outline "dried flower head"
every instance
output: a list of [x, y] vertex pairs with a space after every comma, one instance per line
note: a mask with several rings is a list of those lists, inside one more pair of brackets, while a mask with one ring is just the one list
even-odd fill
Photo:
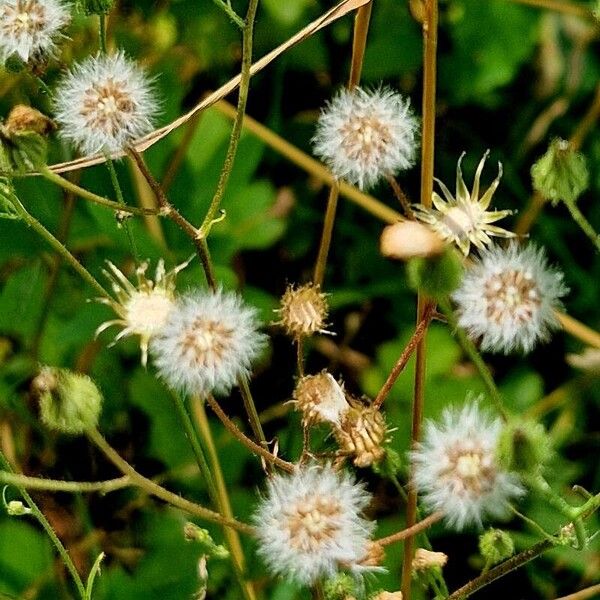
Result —
[[468, 255], [472, 243], [481, 250], [492, 242], [490, 236], [506, 238], [515, 237], [515, 234], [491, 224], [511, 214], [511, 210], [493, 211], [488, 211], [493, 195], [499, 184], [502, 173], [502, 164], [498, 163], [499, 169], [498, 175], [480, 199], [479, 196], [481, 174], [489, 151], [483, 156], [476, 170], [472, 191], [469, 193], [462, 175], [461, 163], [465, 153], [461, 154], [457, 164], [456, 187], [456, 193], [454, 197], [444, 183], [436, 179], [441, 189], [445, 200], [434, 191], [432, 200], [434, 208], [427, 208], [422, 205], [415, 205], [415, 214], [418, 219], [430, 225], [444, 240], [456, 244], [464, 254]]
[[70, 21], [70, 13], [67, 5], [59, 0], [3, 0], [0, 4], [0, 60], [5, 61], [10, 57], [15, 55], [25, 62], [51, 55], [55, 50], [57, 41], [61, 36], [61, 31]]
[[368, 521], [361, 515], [371, 498], [362, 485], [357, 483], [351, 475], [342, 471], [336, 471], [329, 465], [321, 466], [311, 465], [298, 468], [294, 474], [276, 475], [269, 480], [266, 495], [261, 501], [254, 518], [259, 545], [259, 552], [272, 572], [304, 585], [311, 585], [321, 578], [333, 576], [341, 567], [357, 573], [372, 569], [361, 564], [366, 555], [374, 523]]
[[345, 180], [362, 188], [372, 187], [382, 178], [390, 176], [413, 166], [417, 147], [417, 137], [418, 122], [411, 110], [409, 100], [388, 88], [369, 90], [357, 88], [353, 90], [341, 89], [321, 113], [313, 141], [315, 154], [321, 158], [331, 170], [336, 178]]
[[308, 424], [324, 422], [338, 424], [350, 408], [342, 385], [328, 372], [323, 371], [315, 375], [307, 375], [300, 378], [297, 383], [293, 393], [293, 399], [298, 410], [302, 412], [304, 422]]
[[560, 299], [568, 290], [563, 281], [563, 274], [556, 269], [549, 266], [544, 251], [532, 244], [522, 247], [513, 242], [505, 248], [493, 247], [486, 251], [466, 270], [462, 283], [452, 296], [456, 303], [459, 323], [475, 341], [479, 339], [482, 350], [507, 354], [513, 351], [530, 352], [538, 342], [547, 340], [552, 329], [559, 327], [554, 311], [561, 306]]
[[309, 283], [299, 286], [289, 285], [281, 299], [281, 306], [277, 311], [280, 315], [280, 322], [287, 334], [295, 338], [310, 336], [316, 333], [329, 333], [325, 330], [328, 311], [326, 295], [320, 291], [320, 286]]
[[407, 260], [417, 257], [426, 257], [437, 256], [444, 250], [445, 246], [444, 242], [439, 235], [429, 227], [416, 221], [403, 221], [387, 226], [383, 231], [380, 240], [380, 250], [383, 255], [390, 258], [402, 260]]
[[390, 592], [386, 591], [381, 591], [376, 595], [371, 598], [371, 600], [403, 600], [403, 595], [401, 591]]
[[85, 154], [106, 153], [111, 154], [121, 151], [136, 139], [151, 131], [158, 107], [151, 81], [143, 70], [121, 53], [110, 55], [100, 55], [89, 58], [73, 68], [63, 79], [56, 91], [54, 101], [56, 116], [63, 137], [74, 144]]
[[258, 331], [257, 311], [243, 303], [242, 299], [234, 292], [216, 291], [193, 291], [179, 298], [169, 313], [161, 330], [151, 341], [150, 349], [159, 374], [172, 388], [187, 393], [203, 396], [209, 393], [227, 394], [238, 381], [249, 376], [251, 365], [265, 345], [266, 336]]
[[506, 516], [508, 502], [511, 498], [520, 496], [522, 492], [517, 476], [502, 470], [496, 456], [496, 447], [502, 424], [499, 419], [490, 417], [480, 409], [477, 402], [470, 401], [460, 409], [452, 408], [446, 409], [439, 424], [429, 421], [426, 426], [423, 442], [411, 455], [414, 471], [415, 484], [422, 495], [424, 504], [432, 511], [442, 511], [449, 526], [460, 530], [469, 525], [481, 526], [486, 517], [502, 518]]
[[378, 409], [357, 401], [352, 401], [350, 409], [346, 411], [339, 425], [334, 428], [334, 435], [339, 446], [341, 454], [352, 456], [354, 465], [362, 468], [367, 467], [381, 460], [385, 454], [383, 446], [386, 437], [387, 427], [384, 417]]
[[16, 135], [31, 133], [35, 133], [41, 135], [46, 135], [52, 131], [55, 126], [51, 119], [36, 109], [26, 105], [19, 104], [13, 107], [1, 127], [1, 133], [9, 139]]
[[412, 568], [415, 572], [428, 570], [434, 568], [442, 568], [447, 564], [448, 557], [445, 553], [430, 551], [424, 548], [418, 548], [415, 553], [412, 563]]
[[114, 325], [122, 327], [122, 331], [115, 337], [115, 343], [124, 337], [136, 335], [140, 337], [141, 363], [146, 367], [149, 342], [162, 328], [175, 302], [175, 282], [177, 274], [189, 264], [190, 259], [167, 272], [164, 265], [164, 261], [160, 259], [157, 264], [154, 279], [148, 278], [146, 274], [149, 265], [148, 261], [140, 264], [136, 270], [136, 285], [130, 282], [120, 270], [108, 260], [108, 270], [103, 271], [111, 283], [112, 290], [116, 296], [116, 300], [103, 298], [97, 300], [111, 307], [119, 318], [105, 322], [96, 330], [96, 336], [108, 328]]

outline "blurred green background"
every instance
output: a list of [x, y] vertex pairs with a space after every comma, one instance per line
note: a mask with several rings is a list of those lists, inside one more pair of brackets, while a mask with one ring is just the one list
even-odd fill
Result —
[[[52, 255], [45, 243], [19, 222], [0, 219], [0, 443], [27, 475], [93, 481], [117, 474], [84, 440], [48, 434], [41, 426], [28, 386], [40, 362], [89, 372], [106, 395], [101, 427], [114, 446], [146, 476], [166, 474], [168, 486], [205, 505], [209, 502], [164, 386], [139, 365], [139, 349], [133, 339], [109, 348], [111, 331], [94, 340], [94, 330], [112, 315], [106, 307], [90, 301], [94, 293]], [[457, 157], [467, 151], [463, 167], [468, 186], [483, 151], [492, 150], [483, 182], [490, 183], [501, 160], [505, 172], [493, 206], [523, 212], [532, 194], [529, 169], [554, 136], [569, 138], [588, 111], [600, 81], [600, 44], [598, 23], [500, 0], [451, 0], [440, 2], [439, 78], [435, 173], [452, 188]], [[277, 436], [282, 456], [297, 458], [302, 443], [298, 417], [281, 407], [294, 387], [295, 350], [273, 323], [275, 307], [288, 282], [307, 282], [314, 262], [328, 189], [249, 134], [244, 134], [224, 204], [228, 218], [214, 227], [209, 241], [220, 280], [260, 309], [272, 344], [251, 385], [269, 438]], [[352, 392], [374, 396], [410, 336], [415, 318], [415, 296], [407, 287], [403, 266], [383, 260], [377, 249], [382, 223], [356, 205], [341, 202], [325, 284], [330, 297], [332, 329], [338, 336], [318, 339], [309, 346], [308, 368], [312, 373], [326, 366], [343, 377]], [[185, 516], [131, 489], [104, 496], [34, 495], [84, 573], [100, 550], [108, 553], [96, 591], [100, 600], [188, 599], [197, 588], [197, 551], [182, 538]], [[163, 101], [159, 126], [170, 121], [239, 72], [239, 33], [209, 0], [119, 1], [109, 20], [110, 46], [122, 48], [154, 74]], [[562, 333], [527, 357], [488, 357], [510, 407], [540, 417], [552, 432], [558, 451], [549, 477], [564, 492], [573, 482], [598, 492], [600, 389], [599, 377], [568, 367], [564, 354], [583, 350], [582, 342]], [[353, 19], [346, 17], [286, 53], [253, 79], [247, 113], [308, 153], [319, 108], [347, 80]], [[110, 211], [70, 198], [41, 179], [19, 180], [17, 188], [23, 202], [99, 279], [105, 259], [131, 271], [132, 263], [126, 236]], [[200, 223], [215, 188], [230, 132], [230, 121], [209, 109], [192, 126], [179, 129], [144, 153], [156, 177], [163, 178], [186, 135], [190, 145], [169, 187], [169, 198], [193, 222]], [[408, 95], [419, 113], [421, 88], [421, 33], [404, 0], [375, 0], [363, 75], [364, 85], [388, 84]], [[31, 521], [0, 515], [0, 598], [71, 598], [66, 576], [61, 573], [48, 541]], [[564, 270], [571, 291], [566, 301], [567, 312], [600, 331], [600, 258], [561, 207], [546, 206], [530, 234]], [[600, 559], [598, 542], [585, 552], [553, 551], [484, 591], [489, 598], [554, 598], [598, 581]], [[429, 337], [426, 414], [435, 418], [447, 404], [463, 401], [466, 392], [484, 390], [445, 327], [434, 324]], [[255, 57], [260, 57], [334, 4], [328, 0], [261, 0], [256, 28]], [[214, 421], [214, 430], [237, 517], [248, 520], [264, 478], [260, 465]], [[431, 535], [434, 548], [451, 556], [445, 572], [452, 590], [478, 573], [477, 532], [455, 535], [435, 526]], [[158, 231], [133, 218], [130, 222], [142, 256], [176, 265], [192, 253], [188, 239], [169, 222], [161, 221]], [[43, 78], [51, 87], [65, 66], [97, 50], [97, 19], [77, 15], [58, 61], [51, 64]], [[403, 528], [404, 505], [392, 486], [367, 470], [360, 473], [377, 499], [371, 511], [383, 535]], [[389, 424], [394, 427], [393, 446], [403, 454], [408, 446], [413, 366], [401, 377], [385, 406]], [[49, 112], [48, 100], [30, 77], [0, 72], [0, 115], [21, 102]], [[600, 230], [600, 138], [594, 126], [582, 145], [591, 170], [591, 187], [578, 201], [581, 209]], [[269, 600], [307, 599], [306, 593], [269, 579], [250, 542], [244, 539], [252, 577]], [[209, 563], [209, 598], [232, 600], [239, 597], [227, 563]], [[81, 185], [113, 197], [106, 168], [95, 167], [73, 175]], [[528, 496], [522, 509], [552, 532], [561, 520], [543, 501]], [[367, 585], [398, 589], [401, 545], [387, 552], [388, 574]], [[138, 203], [141, 189], [127, 160], [116, 165], [129, 202]], [[180, 290], [204, 284], [200, 266], [196, 260], [178, 278]], [[536, 534], [516, 520], [508, 525], [521, 549], [537, 540]], [[419, 196], [419, 167], [401, 177], [401, 183], [413, 200]], [[56, 140], [51, 147], [52, 161], [68, 160], [73, 152]], [[242, 402], [236, 393], [223, 403], [229, 414], [242, 416]], [[382, 186], [371, 194], [397, 209], [390, 190]], [[218, 541], [223, 537], [218, 528], [209, 527]], [[232, 2], [243, 13], [246, 3]]]

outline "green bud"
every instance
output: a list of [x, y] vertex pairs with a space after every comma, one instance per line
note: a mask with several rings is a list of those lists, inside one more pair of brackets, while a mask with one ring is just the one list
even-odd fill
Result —
[[371, 467], [376, 474], [386, 479], [391, 479], [397, 476], [402, 469], [403, 463], [401, 455], [395, 450], [389, 447], [386, 447], [383, 459], [372, 464]]
[[111, 10], [114, 4], [114, 0], [78, 0], [77, 5], [79, 9], [87, 15], [104, 15], [108, 14]]
[[520, 473], [530, 474], [536, 472], [548, 462], [552, 452], [551, 440], [543, 425], [530, 420], [511, 419], [504, 427], [499, 437], [497, 449], [497, 458], [504, 469]]
[[428, 258], [417, 257], [410, 260], [407, 264], [407, 272], [409, 284], [414, 290], [423, 292], [428, 296], [435, 299], [444, 298], [458, 287], [462, 279], [463, 269], [461, 258], [453, 248], [447, 248], [441, 255]]
[[199, 527], [193, 523], [187, 522], [184, 527], [185, 540], [197, 543], [201, 548], [202, 553], [209, 558], [222, 559], [227, 559], [229, 556], [229, 551], [222, 545], [217, 545], [212, 538], [207, 530]]
[[589, 184], [589, 176], [585, 156], [571, 148], [569, 142], [558, 138], [552, 141], [546, 153], [532, 166], [531, 171], [533, 186], [546, 200], [550, 200], [555, 206], [559, 201], [574, 202], [586, 190]]
[[514, 542], [508, 533], [499, 529], [490, 529], [482, 534], [479, 539], [479, 549], [481, 554], [484, 558], [488, 566], [494, 565], [507, 559], [513, 555], [514, 551]]
[[97, 426], [102, 404], [102, 396], [93, 380], [86, 375], [78, 374], [68, 370], [50, 367], [44, 367], [32, 383], [33, 390], [39, 395], [41, 419], [48, 428], [69, 434], [78, 435]]
[[325, 582], [323, 588], [325, 600], [347, 600], [354, 597], [357, 592], [357, 586], [355, 578], [347, 574], [341, 573]]
[[26, 507], [21, 501], [16, 500], [12, 500], [6, 504], [6, 510], [9, 516], [22, 516], [30, 514], [32, 512], [30, 508]]
[[47, 144], [45, 138], [41, 135], [32, 131], [14, 134], [10, 139], [5, 139], [5, 146], [16, 171], [22, 173], [37, 169], [45, 165], [47, 160]]
[[8, 72], [17, 74], [25, 70], [28, 65], [22, 60], [18, 54], [13, 54], [5, 60], [5, 67]]

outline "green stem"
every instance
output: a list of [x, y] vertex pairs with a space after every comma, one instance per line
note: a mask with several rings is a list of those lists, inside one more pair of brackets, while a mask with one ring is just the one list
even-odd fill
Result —
[[243, 19], [236, 13], [230, 5], [223, 0], [213, 0], [213, 3], [218, 7], [225, 12], [225, 13], [230, 19], [238, 28], [243, 29], [245, 24]]
[[241, 135], [248, 97], [251, 74], [254, 26], [255, 18], [259, 0], [250, 0], [242, 32], [242, 59], [236, 116], [234, 121], [227, 152], [216, 190], [206, 215], [199, 229], [199, 237], [207, 237], [214, 222], [226, 189], [233, 167]]
[[20, 201], [16, 197], [12, 197], [11, 202], [21, 219], [45, 240], [84, 280], [102, 296], [111, 299], [110, 295], [104, 288], [52, 233], [51, 233], [34, 217], [28, 212]]
[[110, 480], [93, 482], [75, 482], [49, 479], [32, 477], [20, 474], [4, 471], [0, 471], [0, 484], [12, 485], [26, 489], [41, 490], [52, 492], [81, 493], [88, 493], [99, 492], [104, 494], [124, 488], [132, 485], [130, 478], [126, 476]]
[[[238, 383], [249, 422], [255, 438], [259, 442], [261, 446], [268, 450], [268, 445], [253, 398], [249, 386], [247, 379], [241, 379]], [[270, 468], [269, 462], [266, 468]]]
[[90, 430], [86, 432], [88, 437], [111, 462], [125, 475], [129, 476], [134, 483], [148, 493], [188, 513], [211, 522], [232, 527], [239, 531], [252, 535], [255, 529], [251, 526], [231, 518], [227, 518], [220, 514], [188, 500], [167, 490], [139, 473], [111, 447], [97, 430]]
[[599, 252], [600, 250], [600, 236], [594, 229], [590, 223], [579, 209], [575, 201], [568, 200], [564, 200], [564, 203], [567, 207], [573, 219], [594, 245]]
[[447, 298], [439, 301], [439, 305], [447, 321], [463, 350], [468, 356], [476, 368], [496, 408], [504, 420], [506, 421], [508, 417], [506, 409], [504, 407], [502, 397], [495, 383], [490, 371], [476, 347], [464, 331], [459, 325], [455, 314], [451, 306], [450, 302]]
[[100, 51], [103, 55], [107, 53], [107, 18], [105, 14], [99, 14], [99, 39]]
[[[51, 525], [38, 507], [25, 488], [18, 484], [14, 484], [31, 511], [30, 514], [36, 518], [50, 539], [60, 556], [71, 576], [76, 586], [78, 593], [82, 600], [86, 600], [86, 591], [82, 580], [70, 556], [62, 543], [54, 531]], [[0, 466], [9, 473], [14, 473], [12, 467], [0, 449]]]

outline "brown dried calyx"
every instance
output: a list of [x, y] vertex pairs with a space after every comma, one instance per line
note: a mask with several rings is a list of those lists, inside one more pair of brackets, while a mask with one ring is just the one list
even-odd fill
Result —
[[339, 424], [350, 407], [346, 399], [343, 386], [330, 374], [325, 370], [315, 375], [307, 375], [300, 378], [293, 393], [293, 397], [297, 410], [301, 411], [304, 424], [326, 423]]
[[442, 253], [445, 247], [445, 244], [441, 237], [430, 228], [416, 221], [402, 221], [385, 227], [381, 235], [380, 242], [380, 250], [383, 255], [392, 259], [407, 260], [417, 257], [427, 257], [436, 256]]
[[328, 310], [326, 295], [320, 291], [320, 286], [309, 283], [296, 287], [290, 284], [281, 299], [281, 305], [278, 311], [281, 317], [279, 322], [290, 336], [296, 338], [308, 337], [316, 333], [328, 333], [325, 328]]
[[10, 138], [16, 135], [28, 133], [34, 133], [45, 136], [55, 129], [55, 124], [50, 118], [34, 108], [24, 105], [15, 105], [2, 125], [2, 132], [6, 138]]
[[448, 557], [445, 553], [430, 551], [423, 548], [418, 548], [415, 553], [412, 563], [412, 568], [414, 572], [424, 571], [433, 568], [441, 568], [447, 563]]
[[403, 600], [403, 595], [401, 591], [391, 592], [385, 591], [381, 591], [378, 595], [373, 597], [371, 600]]
[[351, 400], [349, 409], [334, 430], [334, 435], [340, 448], [340, 454], [353, 456], [353, 464], [358, 467], [364, 468], [380, 461], [386, 455], [383, 446], [386, 440], [387, 426], [384, 418], [380, 411], [376, 408], [356, 400]]

